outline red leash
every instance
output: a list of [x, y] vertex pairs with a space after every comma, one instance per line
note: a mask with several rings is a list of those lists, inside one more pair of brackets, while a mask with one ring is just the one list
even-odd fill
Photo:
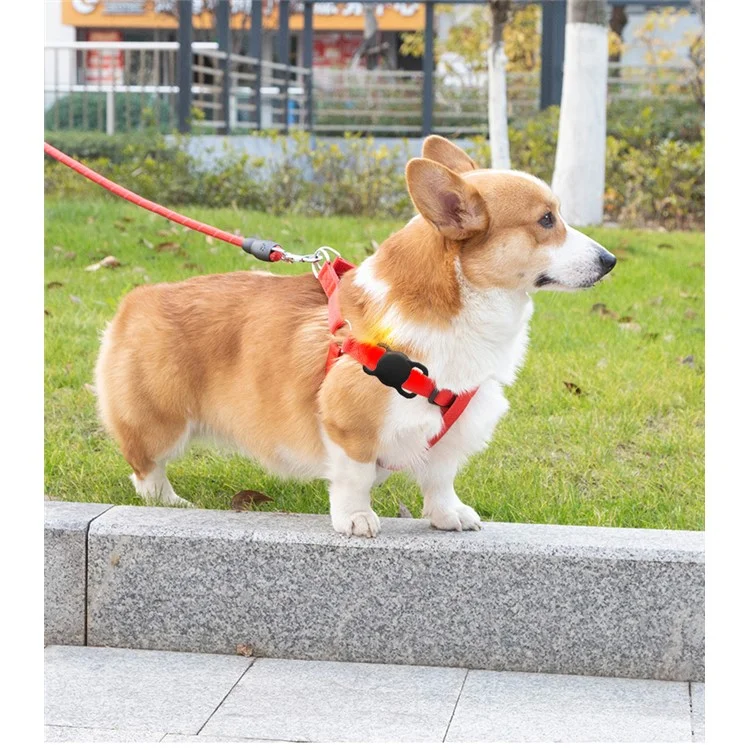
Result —
[[[44, 153], [116, 195], [171, 221], [225, 242], [238, 246], [258, 259], [270, 262], [307, 262], [320, 265], [317, 277], [328, 298], [328, 320], [330, 333], [334, 334], [348, 323], [342, 317], [338, 300], [339, 284], [342, 275], [356, 267], [338, 256], [332, 263], [325, 251], [331, 248], [321, 248], [313, 254], [301, 256], [289, 253], [273, 241], [242, 237], [192, 219], [142, 197], [108, 179], [45, 142]], [[442, 410], [443, 429], [429, 441], [429, 448], [440, 440], [460, 416], [478, 389], [460, 395], [446, 389], [439, 389], [429, 375], [425, 366], [408, 358], [405, 354], [380, 346], [371, 346], [347, 336], [342, 345], [333, 340], [329, 346], [326, 373], [343, 353], [351, 356], [362, 364], [365, 372], [378, 378], [383, 384], [394, 388], [405, 398], [423, 396]]]
[[[219, 229], [180, 214], [145, 198], [115, 183], [45, 142], [44, 147], [44, 153], [72, 169], [93, 182], [136, 205], [159, 215], [169, 220], [222, 241], [241, 247], [248, 252], [254, 254], [248, 247], [253, 243], [260, 242], [252, 238], [245, 238]], [[273, 242], [273, 247], [268, 249], [268, 258], [261, 258], [272, 262], [284, 260], [284, 250]]]

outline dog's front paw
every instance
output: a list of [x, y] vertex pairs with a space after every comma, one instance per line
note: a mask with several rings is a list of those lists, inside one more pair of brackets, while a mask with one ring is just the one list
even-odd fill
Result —
[[366, 511], [359, 511], [352, 513], [344, 513], [332, 515], [333, 528], [338, 532], [348, 537], [353, 535], [373, 538], [377, 536], [380, 530], [380, 521], [377, 515], [371, 509]]
[[460, 505], [446, 508], [438, 508], [431, 511], [429, 515], [431, 525], [437, 529], [454, 531], [481, 530], [481, 519], [474, 509], [464, 504]]

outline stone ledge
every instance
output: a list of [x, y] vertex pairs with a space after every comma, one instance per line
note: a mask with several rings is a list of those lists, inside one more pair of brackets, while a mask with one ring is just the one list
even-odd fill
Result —
[[70, 645], [85, 645], [86, 561], [87, 531], [91, 521], [112, 506], [107, 505], [45, 501], [45, 560], [44, 569], [45, 591], [45, 644], [50, 643]]
[[345, 539], [331, 531], [327, 517], [119, 506], [98, 517], [90, 526], [88, 553], [88, 645], [222, 653], [234, 653], [238, 644], [249, 645], [257, 656], [287, 658], [451, 666], [485, 669], [701, 681], [704, 677], [704, 534], [697, 532], [487, 523], [481, 533], [447, 533], [431, 530], [423, 520], [383, 519], [383, 533], [377, 540]]

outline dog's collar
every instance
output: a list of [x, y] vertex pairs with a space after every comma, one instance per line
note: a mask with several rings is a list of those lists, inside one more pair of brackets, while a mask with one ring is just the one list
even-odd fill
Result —
[[[442, 409], [443, 426], [440, 432], [429, 441], [430, 447], [438, 442], [463, 412], [476, 393], [477, 389], [459, 395], [448, 389], [439, 389], [424, 365], [408, 358], [404, 353], [395, 351], [383, 344], [377, 346], [358, 341], [349, 335], [340, 343], [334, 339], [330, 342], [326, 367], [327, 373], [342, 355], [350, 356], [362, 364], [364, 372], [377, 378], [385, 385], [393, 388], [402, 396], [410, 399], [421, 395]], [[328, 321], [330, 333], [334, 334], [349, 323], [342, 316], [339, 301], [339, 282], [344, 273], [355, 268], [354, 264], [337, 257], [333, 262], [324, 262], [318, 274], [318, 279], [328, 298]]]

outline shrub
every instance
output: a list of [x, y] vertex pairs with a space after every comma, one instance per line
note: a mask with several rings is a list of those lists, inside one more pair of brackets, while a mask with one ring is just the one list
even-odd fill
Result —
[[[254, 157], [228, 147], [208, 161], [190, 155], [183, 136], [167, 142], [161, 135], [105, 137], [93, 134], [50, 133], [50, 141], [68, 154], [85, 160], [91, 167], [146, 197], [168, 205], [234, 206], [276, 213], [294, 212], [316, 215], [345, 215], [407, 217], [413, 213], [403, 177], [403, 165], [407, 157], [407, 147], [378, 145], [373, 138], [346, 134], [341, 142], [313, 141], [307, 133], [297, 131], [288, 136], [266, 135], [279, 145], [279, 155], [271, 158]], [[704, 138], [686, 140], [665, 138], [652, 110], [645, 108], [628, 125], [618, 124], [619, 135], [608, 135], [605, 213], [609, 220], [632, 225], [658, 225], [668, 228], [698, 226], [704, 222]], [[509, 128], [512, 166], [551, 181], [554, 165], [558, 113], [554, 110]], [[87, 196], [103, 192], [66, 168], [49, 159], [45, 163], [45, 191], [66, 196]], [[474, 138], [469, 151], [479, 164], [489, 164], [489, 145], [485, 138]]]
[[[73, 93], [59, 98], [45, 113], [45, 129], [65, 129], [104, 132], [106, 125], [106, 93], [89, 92], [87, 93]], [[172, 108], [165, 100], [152, 94], [134, 95], [123, 93], [115, 93], [115, 131], [122, 132], [146, 128], [167, 133], [171, 128], [170, 120]]]

